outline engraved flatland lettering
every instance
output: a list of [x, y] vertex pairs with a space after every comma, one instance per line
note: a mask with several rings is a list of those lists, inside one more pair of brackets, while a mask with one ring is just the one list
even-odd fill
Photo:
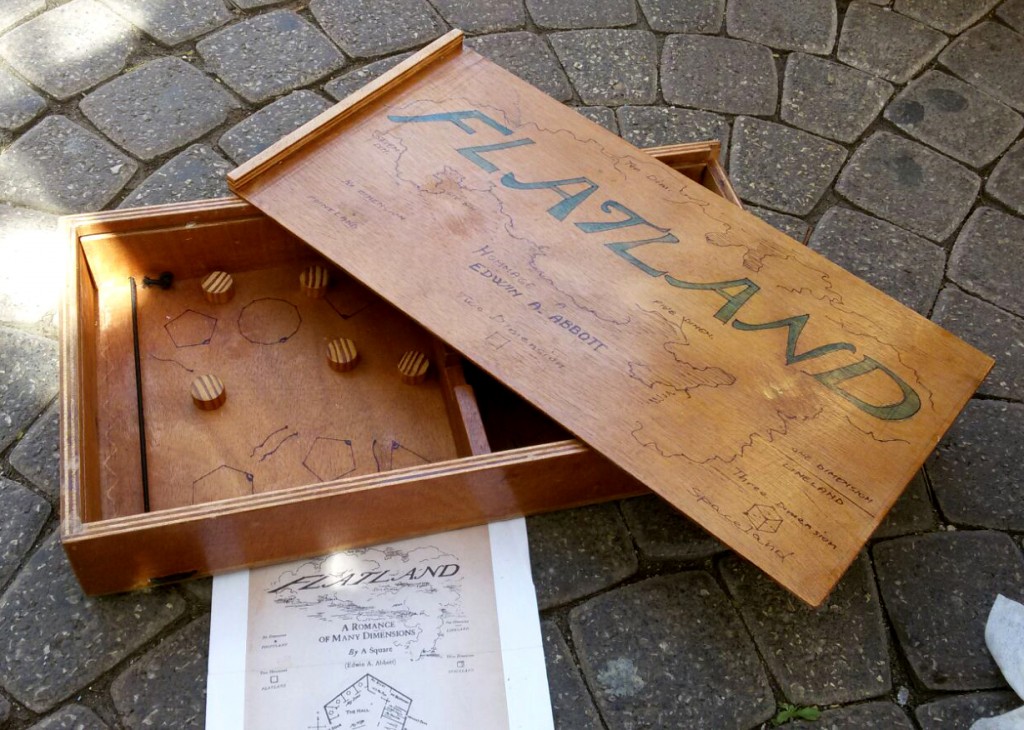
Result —
[[[668, 227], [658, 226], [622, 203], [614, 200], [605, 200], [599, 207], [604, 214], [624, 216], [605, 221], [590, 220], [573, 222], [577, 228], [587, 234], [598, 234], [635, 226], [647, 226], [660, 235], [631, 241], [604, 242], [604, 246], [648, 276], [661, 277], [674, 289], [713, 292], [725, 300], [713, 316], [724, 325], [731, 323], [735, 331], [750, 332], [787, 328], [785, 363], [789, 366], [841, 351], [856, 352], [857, 348], [849, 342], [834, 342], [797, 353], [799, 337], [812, 318], [810, 314], [798, 314], [770, 322], [754, 323], [734, 319], [742, 308], [761, 291], [760, 285], [747, 277], [715, 282], [691, 282], [655, 268], [632, 253], [635, 248], [655, 244], [676, 245], [681, 241]], [[859, 361], [824, 372], [806, 374], [866, 414], [882, 420], [896, 421], [910, 418], [920, 411], [920, 398], [915, 390], [895, 372], [873, 358], [865, 356]], [[583, 176], [532, 182], [520, 180], [513, 171], [505, 171], [500, 180], [501, 185], [511, 190], [553, 192], [562, 199], [546, 209], [556, 220], [564, 221], [600, 188], [599, 184]], [[479, 131], [468, 123], [475, 120], [506, 137], [513, 135], [513, 130], [478, 110], [469, 109], [449, 112], [410, 116], [389, 115], [388, 120], [398, 123], [450, 123], [471, 136]], [[887, 376], [900, 390], [903, 399], [892, 403], [871, 403], [845, 389], [843, 384], [874, 372]], [[533, 139], [522, 137], [493, 144], [456, 148], [458, 153], [489, 174], [502, 170], [484, 154], [536, 144]], [[592, 345], [603, 347], [601, 342], [573, 322], [560, 320], [555, 323]]]

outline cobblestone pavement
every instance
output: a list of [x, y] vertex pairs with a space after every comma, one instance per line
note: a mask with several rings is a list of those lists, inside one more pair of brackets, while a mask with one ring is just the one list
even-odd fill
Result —
[[223, 196], [225, 172], [453, 26], [465, 29], [469, 45], [639, 146], [718, 137], [736, 189], [752, 211], [860, 276], [996, 357], [998, 365], [824, 607], [809, 610], [653, 496], [532, 518], [528, 525], [557, 725], [564, 730], [763, 727], [783, 702], [822, 707], [821, 728], [967, 728], [972, 720], [1017, 706], [983, 644], [983, 623], [997, 593], [1024, 600], [1024, 502], [1020, 472], [1024, 450], [1024, 0], [311, 0], [4, 0], [0, 5], [0, 572], [0, 728], [181, 728], [202, 726], [210, 581], [101, 599], [82, 597], [57, 541], [57, 303], [61, 244], [53, 235], [57, 214]]

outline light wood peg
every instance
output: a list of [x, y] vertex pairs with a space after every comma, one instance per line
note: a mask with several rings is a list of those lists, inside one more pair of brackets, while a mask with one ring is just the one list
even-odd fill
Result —
[[338, 338], [328, 343], [327, 352], [327, 357], [328, 363], [333, 370], [340, 372], [344, 372], [352, 370], [357, 364], [359, 357], [358, 352], [353, 341], [346, 338]]
[[190, 391], [194, 404], [202, 410], [215, 410], [221, 407], [226, 401], [226, 390], [221, 380], [215, 375], [207, 374], [196, 378], [192, 382]]
[[324, 296], [329, 282], [329, 274], [327, 268], [317, 265], [313, 265], [304, 270], [300, 276], [300, 286], [303, 292], [308, 296], [312, 298], [319, 298]]
[[398, 365], [402, 382], [412, 385], [420, 384], [425, 380], [430, 363], [426, 355], [417, 351], [407, 351], [401, 358]]
[[204, 296], [207, 301], [214, 304], [221, 304], [226, 303], [231, 300], [234, 294], [234, 284], [233, 277], [228, 273], [221, 271], [214, 271], [206, 276], [202, 281], [201, 285]]

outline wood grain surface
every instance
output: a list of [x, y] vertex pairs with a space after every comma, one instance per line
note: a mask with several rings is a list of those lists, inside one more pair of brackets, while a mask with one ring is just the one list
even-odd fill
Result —
[[341, 103], [228, 176], [232, 188], [662, 496], [806, 601], [820, 604], [990, 368], [991, 359], [693, 180], [664, 166], [469, 50], [452, 49], [457, 36], [450, 34], [383, 77], [350, 108]]

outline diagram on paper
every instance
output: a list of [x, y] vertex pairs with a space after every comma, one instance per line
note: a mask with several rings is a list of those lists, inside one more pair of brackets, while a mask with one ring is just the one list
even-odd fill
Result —
[[329, 724], [325, 730], [405, 730], [412, 703], [412, 699], [385, 682], [370, 674], [366, 674], [327, 703], [323, 708], [324, 715]]

